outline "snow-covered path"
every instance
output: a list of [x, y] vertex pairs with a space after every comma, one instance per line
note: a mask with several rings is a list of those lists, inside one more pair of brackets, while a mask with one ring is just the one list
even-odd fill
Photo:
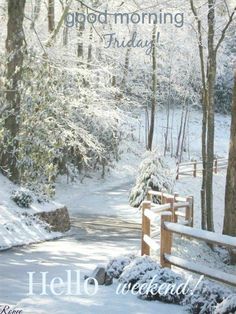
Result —
[[[63, 314], [88, 314], [96, 312], [97, 314], [124, 313], [138, 314], [155, 313], [163, 314], [168, 313], [186, 313], [182, 307], [155, 302], [147, 302], [139, 300], [134, 295], [115, 295], [116, 284], [109, 287], [99, 286], [98, 293], [94, 296], [85, 295], [84, 290], [80, 296], [54, 296], [47, 286], [48, 296], [39, 296], [41, 290], [39, 286], [35, 286], [35, 296], [27, 296], [29, 288], [27, 272], [36, 272], [35, 281], [40, 282], [40, 272], [48, 272], [48, 285], [52, 278], [60, 276], [66, 282], [66, 275], [65, 270], [81, 270], [80, 286], [83, 288], [83, 276], [89, 273], [99, 264], [105, 264], [108, 260], [117, 256], [129, 253], [138, 253], [140, 246], [140, 232], [137, 228], [137, 223], [141, 222], [140, 212], [128, 205], [128, 195], [135, 178], [140, 158], [126, 155], [126, 159], [122, 160], [112, 172], [104, 181], [100, 179], [84, 180], [83, 184], [78, 183], [68, 184], [63, 180], [57, 184], [56, 201], [66, 205], [70, 212], [74, 226], [71, 232], [67, 237], [62, 239], [15, 249], [0, 253], [0, 304], [10, 304], [24, 309], [23, 314], [44, 314], [48, 313]], [[200, 178], [192, 179], [177, 181], [176, 191], [183, 195], [195, 195], [195, 209], [199, 208], [199, 200]], [[217, 177], [217, 191], [221, 191], [224, 181], [220, 173]], [[222, 210], [222, 200], [217, 200], [217, 212]], [[199, 221], [197, 213], [195, 220], [198, 226]]]
[[[23, 309], [23, 313], [36, 314], [40, 314], [53, 313], [57, 314], [94, 313], [124, 313], [124, 308], [126, 313], [142, 314], [151, 313], [185, 313], [182, 307], [155, 302], [147, 302], [139, 300], [134, 295], [116, 295], [116, 284], [110, 287], [100, 286], [95, 296], [89, 296], [84, 293], [83, 288], [83, 276], [90, 273], [98, 264], [105, 264], [109, 259], [119, 255], [130, 253], [138, 253], [140, 240], [140, 231], [133, 225], [125, 225], [121, 228], [115, 224], [121, 223], [117, 219], [107, 218], [107, 225], [103, 226], [104, 218], [89, 216], [83, 216], [83, 219], [74, 219], [71, 235], [63, 239], [20, 248], [16, 248], [9, 251], [1, 252], [0, 265], [0, 304], [6, 304], [17, 305], [17, 308]], [[28, 296], [29, 286], [29, 281], [27, 272], [35, 272], [35, 282], [41, 282], [40, 272], [48, 272], [48, 284], [53, 277], [61, 277], [66, 283], [66, 275], [65, 270], [81, 270], [80, 286], [82, 290], [80, 296], [54, 296], [50, 291], [49, 286], [47, 286], [48, 295], [44, 296], [40, 296], [41, 286], [37, 284], [34, 288], [35, 296]], [[91, 226], [91, 222], [95, 219], [95, 224]]]

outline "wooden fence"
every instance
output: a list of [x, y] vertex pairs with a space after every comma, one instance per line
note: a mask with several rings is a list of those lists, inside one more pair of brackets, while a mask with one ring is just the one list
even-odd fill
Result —
[[[160, 265], [163, 267], [170, 267], [173, 265], [189, 271], [204, 275], [212, 279], [231, 285], [236, 286], [236, 276], [202, 265], [174, 256], [171, 253], [173, 242], [173, 234], [177, 234], [186, 237], [200, 240], [210, 244], [214, 244], [233, 249], [236, 249], [236, 237], [232, 237], [198, 229], [193, 228], [193, 197], [183, 198], [176, 195], [174, 196], [159, 192], [149, 191], [148, 194], [148, 200], [142, 203], [142, 232], [141, 255], [150, 255], [150, 249], [157, 251], [160, 250]], [[151, 235], [151, 224], [155, 224], [158, 219], [160, 220], [160, 226], [161, 230], [160, 235], [160, 245]], [[168, 203], [157, 205], [158, 204], [153, 204], [151, 198], [155, 195]], [[180, 216], [184, 218], [182, 224], [177, 221]], [[178, 215], [179, 209], [184, 207], [185, 211]]]
[[[157, 222], [160, 217], [162, 212], [170, 211], [172, 215], [172, 222], [177, 223], [182, 216], [183, 223], [181, 224], [186, 225], [193, 226], [194, 208], [194, 201], [192, 196], [186, 197], [181, 197], [176, 193], [173, 195], [161, 192], [149, 190], [147, 194], [147, 201], [142, 202], [142, 255], [150, 255], [150, 245], [147, 243], [152, 243], [154, 246], [154, 240], [150, 237], [151, 231], [151, 220], [153, 223]], [[159, 199], [160, 204], [153, 203], [153, 198], [156, 197]]]
[[[192, 161], [194, 162], [190, 162], [182, 163], [178, 164], [177, 169], [177, 175], [176, 179], [178, 180], [181, 174], [182, 175], [187, 175], [195, 177], [197, 177], [197, 173], [202, 173], [203, 171], [203, 166], [202, 161]], [[212, 171], [216, 174], [218, 173], [220, 169], [224, 169], [227, 168], [228, 163], [228, 159], [224, 159], [223, 158], [219, 159], [215, 159], [213, 164], [213, 168], [210, 170]]]

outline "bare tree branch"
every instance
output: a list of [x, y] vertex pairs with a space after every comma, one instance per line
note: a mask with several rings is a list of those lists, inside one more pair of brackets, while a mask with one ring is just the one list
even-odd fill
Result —
[[225, 37], [227, 31], [233, 20], [234, 16], [236, 12], [236, 7], [235, 7], [229, 18], [229, 20], [222, 31], [221, 36], [215, 48], [215, 54], [216, 54], [219, 48]]
[[51, 46], [53, 41], [54, 41], [56, 37], [59, 32], [65, 18], [65, 17], [69, 11], [70, 7], [71, 4], [73, 0], [70, 0], [66, 5], [61, 17], [56, 27], [49, 38], [46, 44], [46, 47], [50, 47]]

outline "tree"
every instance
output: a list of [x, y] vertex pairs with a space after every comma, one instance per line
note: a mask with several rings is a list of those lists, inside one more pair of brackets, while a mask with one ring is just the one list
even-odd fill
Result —
[[202, 228], [210, 231], [214, 231], [213, 212], [213, 174], [214, 150], [215, 100], [215, 87], [216, 81], [217, 59], [217, 54], [219, 49], [234, 18], [236, 8], [229, 14], [229, 18], [220, 35], [218, 42], [215, 45], [215, 25], [216, 21], [215, 14], [215, 0], [208, 0], [208, 7], [207, 22], [208, 26], [207, 33], [207, 65], [205, 65], [205, 58], [203, 44], [203, 27], [196, 8], [194, 4], [194, 0], [190, 0], [191, 9], [194, 15], [197, 25], [198, 44], [201, 70], [202, 86], [202, 109], [203, 113], [202, 128], [202, 150], [203, 172], [201, 197], [202, 217]]
[[156, 58], [157, 50], [157, 25], [155, 24], [153, 28], [153, 34], [152, 38], [153, 42], [152, 53], [152, 98], [151, 109], [150, 124], [148, 138], [148, 150], [152, 151], [153, 139], [154, 133], [155, 115], [157, 99], [157, 62]]
[[50, 33], [54, 31], [55, 25], [55, 5], [54, 0], [48, 0], [48, 30]]
[[33, 29], [36, 21], [38, 20], [40, 12], [41, 6], [41, 2], [43, 1], [39, 0], [36, 0], [35, 3], [33, 10], [32, 17], [31, 26], [30, 24], [31, 29]]
[[[236, 158], [235, 160], [236, 153], [236, 70], [235, 68], [234, 81], [233, 99], [232, 106], [232, 111], [231, 132], [230, 137], [229, 158], [228, 165], [226, 182], [225, 203], [225, 209], [224, 224], [223, 233], [232, 236], [236, 236], [236, 195], [235, 191], [236, 181]], [[232, 262], [236, 263], [236, 252], [231, 251], [231, 258]]]
[[15, 182], [19, 182], [19, 171], [17, 165], [19, 140], [18, 140], [20, 121], [20, 108], [21, 98], [19, 88], [19, 84], [22, 77], [22, 69], [24, 54], [24, 44], [25, 40], [23, 26], [25, 4], [25, 0], [8, 0], [8, 21], [7, 28], [6, 51], [7, 55], [6, 74], [7, 83], [6, 84], [6, 95], [7, 109], [4, 118], [4, 146], [1, 161], [3, 173], [7, 175]]

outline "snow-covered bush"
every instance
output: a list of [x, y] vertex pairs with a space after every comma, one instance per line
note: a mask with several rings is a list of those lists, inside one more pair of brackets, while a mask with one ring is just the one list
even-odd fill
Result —
[[142, 161], [140, 166], [138, 172], [135, 185], [132, 189], [130, 194], [129, 201], [130, 205], [134, 207], [138, 207], [144, 199], [149, 188], [151, 188], [158, 191], [162, 190], [164, 191], [171, 192], [174, 182], [174, 174], [163, 158], [159, 156], [156, 150], [152, 152], [146, 152], [144, 156], [144, 160]]
[[125, 255], [127, 256], [122, 256], [112, 259], [108, 264], [106, 268], [106, 271], [107, 273], [110, 277], [118, 279], [122, 273], [125, 267], [131, 263], [131, 261], [136, 257], [133, 255]]
[[155, 260], [148, 256], [142, 256], [134, 259], [129, 265], [124, 268], [124, 270], [119, 279], [119, 281], [125, 284], [129, 285], [130, 288], [139, 281], [140, 281], [145, 274], [149, 271], [159, 271], [160, 267]]
[[236, 295], [234, 294], [229, 296], [225, 299], [219, 304], [216, 307], [214, 314], [235, 314], [236, 312]]
[[230, 290], [219, 285], [213, 283], [209, 281], [205, 280], [199, 285], [192, 295], [187, 295], [183, 302], [183, 305], [186, 305], [189, 312], [193, 314], [213, 314], [215, 310], [217, 305], [222, 302], [226, 297], [232, 293]]
[[33, 201], [33, 198], [30, 192], [25, 190], [15, 190], [17, 191], [13, 191], [11, 198], [19, 207], [25, 208], [29, 208]]
[[[103, 176], [113, 161], [119, 159], [119, 146], [124, 130], [123, 126], [126, 122], [123, 118], [124, 112], [119, 108], [115, 96], [118, 90], [107, 81], [108, 72], [99, 71], [101, 80], [97, 81], [97, 71], [83, 68], [71, 71], [69, 66], [62, 71], [59, 66], [55, 66], [52, 60], [39, 60], [35, 51], [29, 50], [24, 62], [23, 77], [21, 84], [21, 128], [18, 137], [20, 144], [18, 149], [19, 157], [19, 167], [21, 175], [21, 183], [27, 188], [46, 197], [53, 196], [55, 188], [55, 180], [59, 174], [64, 174], [73, 179], [77, 173], [99, 170]], [[1, 151], [4, 151], [2, 137], [4, 122], [0, 117], [0, 141]], [[85, 79], [88, 84], [84, 84]]]
[[[138, 257], [131, 261], [124, 269], [120, 276], [119, 280], [122, 284], [126, 285], [127, 289], [133, 289], [137, 291], [139, 290], [139, 295], [141, 299], [148, 300], [157, 300], [165, 302], [170, 303], [180, 304], [184, 297], [183, 293], [178, 294], [174, 292], [179, 285], [184, 283], [183, 279], [177, 274], [171, 270], [167, 268], [161, 268], [157, 262], [148, 256], [141, 256], [143, 257]], [[152, 287], [146, 291], [145, 289], [146, 287]]]
[[[159, 271], [153, 270], [147, 272], [142, 278], [139, 282], [139, 284], [145, 284], [143, 283], [150, 284], [150, 282], [153, 286], [152, 290], [142, 295], [141, 294], [141, 298], [145, 300], [157, 300], [168, 303], [180, 304], [182, 300], [183, 300], [185, 296], [183, 292], [176, 293], [176, 288], [184, 283], [184, 282], [180, 275], [174, 272], [168, 268], [161, 268]], [[163, 285], [163, 288], [160, 287]]]

